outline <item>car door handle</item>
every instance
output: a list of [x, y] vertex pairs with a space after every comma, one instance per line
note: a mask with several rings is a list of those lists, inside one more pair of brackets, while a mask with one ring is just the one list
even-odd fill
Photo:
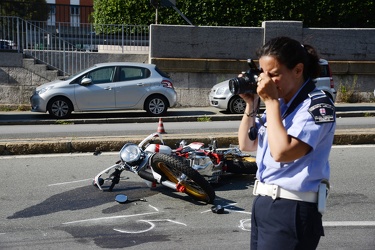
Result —
[[143, 83], [137, 83], [137, 86], [143, 86]]
[[110, 87], [105, 87], [104, 90], [112, 90], [112, 88]]

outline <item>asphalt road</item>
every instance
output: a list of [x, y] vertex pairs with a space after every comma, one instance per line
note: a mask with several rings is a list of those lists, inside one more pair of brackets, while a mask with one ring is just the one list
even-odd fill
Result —
[[[59, 124], [64, 122], [68, 123], [77, 124], [81, 123], [86, 124], [91, 123], [95, 124], [102, 123], [132, 123], [157, 122], [160, 117], [147, 117], [146, 112], [144, 111], [137, 111], [129, 110], [127, 111], [99, 112], [83, 113], [73, 113], [70, 119], [64, 119], [63, 121], [52, 118], [47, 113], [38, 113], [27, 111], [0, 112], [0, 125], [25, 125], [29, 124], [33, 125], [38, 124]], [[190, 107], [186, 108], [169, 108], [167, 115], [162, 119], [165, 121], [197, 121], [197, 118], [209, 118], [214, 121], [217, 120], [237, 120], [241, 119], [242, 115], [230, 114], [225, 111], [212, 107]], [[352, 117], [375, 116], [375, 103], [335, 103], [337, 117]]]
[[[112, 123], [108, 124], [104, 123], [94, 124], [70, 124], [60, 125], [56, 124], [44, 125], [6, 125], [0, 126], [0, 141], [6, 141], [10, 139], [16, 139], [20, 140], [26, 138], [45, 138], [50, 140], [54, 138], [104, 137], [108, 136], [112, 137], [121, 136], [139, 135], [141, 138], [153, 132], [157, 131], [159, 125], [158, 122], [149, 122], [145, 123]], [[188, 134], [219, 134], [236, 133], [240, 124], [240, 120], [234, 120], [224, 121], [197, 122], [192, 121], [186, 122], [182, 121], [178, 122], [163, 122], [164, 129], [169, 135]], [[350, 129], [370, 129], [374, 128], [375, 120], [375, 116], [371, 117], [345, 117], [336, 119], [337, 130]]]
[[[215, 204], [225, 206], [225, 214], [217, 214], [210, 212], [211, 205], [195, 202], [186, 195], [172, 192], [164, 187], [149, 189], [137, 175], [125, 174], [130, 178], [121, 182], [112, 193], [99, 191], [91, 185], [91, 180], [97, 173], [117, 160], [117, 153], [104, 153], [98, 156], [90, 154], [72, 154], [12, 156], [0, 156], [1, 167], [3, 179], [0, 183], [2, 207], [0, 211], [1, 224], [0, 233], [0, 249], [78, 249], [178, 249], [249, 249], [250, 229], [249, 227], [251, 207], [253, 199], [252, 192], [253, 176], [227, 176], [215, 188], [217, 197]], [[369, 250], [375, 246], [375, 196], [371, 184], [375, 177], [373, 162], [375, 162], [374, 145], [362, 145], [360, 146], [334, 146], [330, 155], [331, 169], [331, 191], [327, 205], [327, 211], [323, 217], [326, 236], [322, 238], [318, 249]], [[138, 201], [121, 204], [114, 202], [114, 196], [124, 192], [130, 199], [145, 198], [146, 202]]]

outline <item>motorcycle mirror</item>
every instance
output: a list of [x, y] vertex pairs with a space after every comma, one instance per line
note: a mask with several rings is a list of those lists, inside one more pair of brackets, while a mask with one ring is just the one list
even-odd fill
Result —
[[224, 207], [223, 207], [220, 205], [216, 205], [215, 207], [215, 205], [211, 207], [211, 210], [213, 213], [222, 214], [224, 213]]
[[116, 201], [121, 204], [125, 203], [128, 199], [128, 197], [126, 195], [122, 194], [118, 194], [117, 196], [116, 194], [115, 201]]

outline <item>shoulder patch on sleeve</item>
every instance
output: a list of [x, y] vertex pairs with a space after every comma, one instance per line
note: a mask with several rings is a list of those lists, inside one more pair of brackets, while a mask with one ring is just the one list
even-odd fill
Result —
[[316, 124], [324, 123], [335, 122], [335, 118], [336, 116], [335, 111], [335, 107], [332, 101], [323, 91], [319, 90], [318, 91], [314, 91], [308, 94], [311, 99], [311, 103], [310, 106], [308, 110], [309, 112], [312, 116]]

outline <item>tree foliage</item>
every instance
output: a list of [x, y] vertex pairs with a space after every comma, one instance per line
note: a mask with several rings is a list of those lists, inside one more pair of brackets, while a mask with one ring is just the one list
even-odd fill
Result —
[[42, 21], [47, 21], [49, 14], [49, 9], [46, 0], [0, 0], [0, 15], [7, 16], [15, 16], [20, 17], [27, 20]]
[[[372, 15], [375, 14], [375, 5], [373, 0], [315, 0], [317, 1], [303, 0], [226, 0], [224, 4], [222, 0], [188, 0], [182, 1], [176, 0], [176, 6], [194, 25], [203, 26], [260, 26], [263, 20], [292, 20], [303, 21], [304, 27], [357, 28], [364, 28], [375, 27], [375, 20]], [[93, 16], [95, 24], [142, 24], [147, 25], [155, 23], [156, 12], [154, 7], [150, 5], [150, 0], [94, 0], [94, 11]], [[158, 23], [163, 24], [176, 24], [183, 25], [188, 23], [172, 8], [158, 7]]]

